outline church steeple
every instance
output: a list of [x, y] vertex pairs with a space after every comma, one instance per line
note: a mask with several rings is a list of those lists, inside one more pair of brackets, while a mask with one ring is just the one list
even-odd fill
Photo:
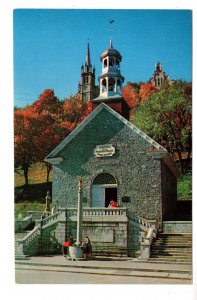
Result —
[[93, 100], [93, 106], [97, 105], [101, 102], [105, 102], [107, 104], [126, 118], [129, 119], [129, 113], [130, 109], [128, 105], [122, 96], [122, 90], [124, 78], [121, 74], [120, 69], [120, 65], [122, 58], [120, 52], [113, 48], [112, 39], [110, 39], [109, 48], [102, 53], [100, 57], [102, 65], [102, 72], [99, 77], [100, 93], [98, 97]]
[[85, 102], [87, 102], [91, 100], [98, 95], [97, 91], [97, 87], [95, 85], [95, 69], [94, 67], [92, 71], [92, 67], [90, 55], [90, 49], [89, 42], [87, 46], [85, 65], [83, 64], [82, 63], [81, 70], [81, 81], [79, 84], [78, 88], [78, 92], [80, 93], [82, 101]]
[[87, 66], [91, 65], [90, 55], [89, 42], [87, 48], [86, 61], [86, 65], [89, 65]]

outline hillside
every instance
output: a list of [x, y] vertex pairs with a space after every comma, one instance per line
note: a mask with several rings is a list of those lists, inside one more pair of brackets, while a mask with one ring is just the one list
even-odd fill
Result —
[[50, 176], [49, 180], [50, 180], [47, 184], [46, 180], [47, 174], [46, 167], [44, 164], [40, 163], [36, 163], [30, 167], [29, 174], [29, 186], [25, 188], [25, 181], [22, 170], [17, 169], [15, 172], [15, 202], [28, 201], [35, 201], [39, 203], [45, 203], [45, 199], [46, 193], [49, 190], [51, 193], [52, 179], [52, 171], [50, 172]]

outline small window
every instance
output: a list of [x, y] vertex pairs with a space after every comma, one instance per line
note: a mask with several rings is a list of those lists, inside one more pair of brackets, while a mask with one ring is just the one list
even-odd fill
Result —
[[109, 66], [113, 67], [114, 65], [114, 59], [115, 58], [111, 57], [109, 59]]
[[102, 92], [106, 92], [106, 79], [103, 79], [102, 82]]
[[107, 59], [105, 59], [103, 63], [104, 64], [104, 68], [108, 67], [107, 66]]
[[109, 91], [114, 91], [115, 89], [115, 79], [114, 78], [110, 78], [109, 81]]
[[121, 91], [122, 85], [121, 84], [121, 80], [119, 78], [117, 81], [117, 92], [120, 93]]
[[116, 62], [115, 67], [119, 69], [120, 67], [120, 63], [118, 59], [116, 59]]

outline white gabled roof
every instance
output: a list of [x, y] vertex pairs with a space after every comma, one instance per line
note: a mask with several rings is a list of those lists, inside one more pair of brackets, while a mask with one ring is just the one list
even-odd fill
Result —
[[45, 162], [51, 158], [56, 157], [61, 150], [71, 141], [92, 121], [104, 108], [106, 110], [113, 115], [131, 129], [147, 141], [154, 147], [159, 150], [168, 152], [167, 151], [167, 150], [147, 135], [138, 128], [131, 123], [114, 110], [104, 103], [102, 103], [94, 109], [72, 132], [45, 158]]

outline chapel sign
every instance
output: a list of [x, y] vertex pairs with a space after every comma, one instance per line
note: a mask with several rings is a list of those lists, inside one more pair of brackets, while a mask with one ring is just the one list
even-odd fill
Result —
[[93, 152], [96, 157], [109, 157], [114, 155], [115, 153], [115, 147], [111, 144], [106, 144], [104, 145], [97, 145]]

